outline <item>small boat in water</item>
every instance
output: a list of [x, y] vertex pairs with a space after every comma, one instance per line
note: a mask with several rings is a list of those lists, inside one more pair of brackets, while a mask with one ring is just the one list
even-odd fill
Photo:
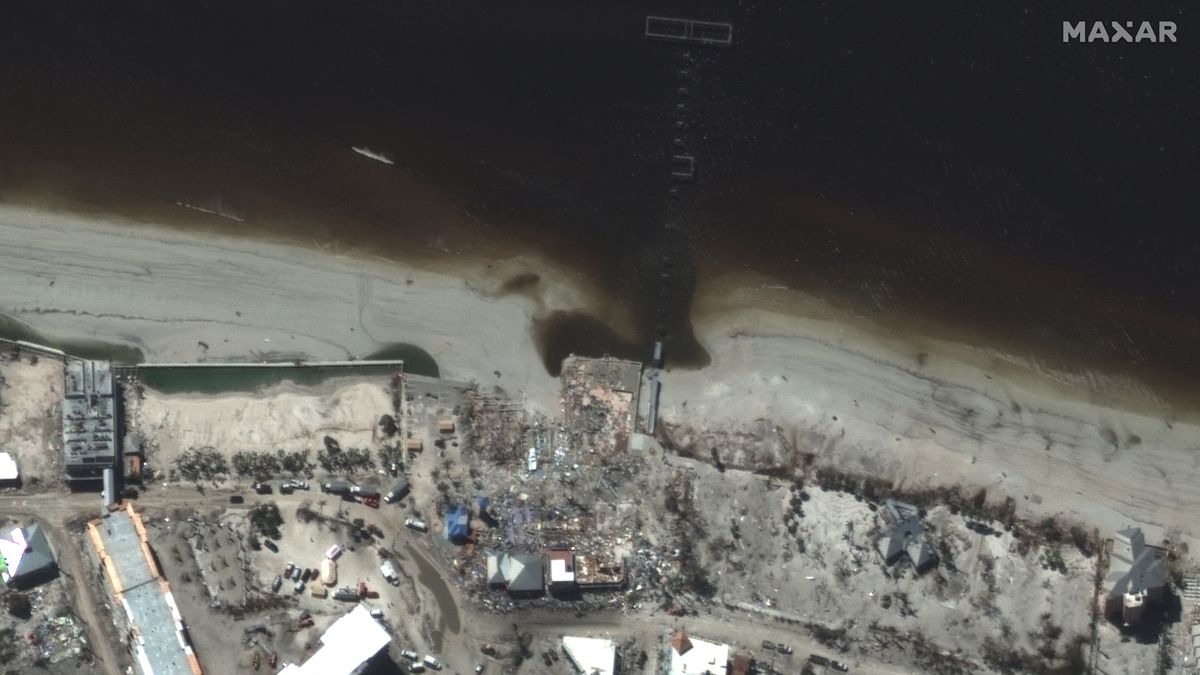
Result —
[[386, 155], [372, 150], [366, 147], [352, 146], [353, 151], [363, 156], [388, 165], [394, 165], [394, 161]]
[[194, 204], [180, 200], [175, 201], [177, 206], [202, 213], [238, 222], [244, 222], [244, 218], [235, 212], [224, 204], [219, 192], [208, 206], [203, 206]]

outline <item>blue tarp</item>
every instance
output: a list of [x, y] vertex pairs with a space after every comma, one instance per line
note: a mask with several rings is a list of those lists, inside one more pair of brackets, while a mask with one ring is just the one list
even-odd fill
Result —
[[448, 512], [445, 523], [445, 535], [448, 540], [455, 543], [463, 543], [467, 538], [469, 534], [469, 515], [465, 506], [455, 506]]

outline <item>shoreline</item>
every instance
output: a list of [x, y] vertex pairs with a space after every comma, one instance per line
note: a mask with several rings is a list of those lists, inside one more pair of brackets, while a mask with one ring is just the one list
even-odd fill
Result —
[[1129, 524], [1144, 527], [1150, 539], [1171, 533], [1194, 545], [1200, 540], [1200, 425], [1192, 415], [1143, 401], [1117, 407], [1109, 394], [1084, 390], [1046, 372], [1023, 368], [1009, 357], [925, 338], [918, 345], [905, 335], [888, 338], [848, 320], [820, 301], [809, 298], [811, 316], [760, 306], [709, 314], [695, 326], [713, 357], [713, 366], [697, 372], [669, 371], [663, 375], [660, 420], [706, 457], [710, 446], [723, 451], [745, 437], [764, 439], [735, 460], [772, 464], [781, 458], [769, 446], [782, 437], [794, 463], [800, 453], [847, 473], [887, 478], [899, 487], [918, 489], [947, 486], [973, 491], [986, 487], [989, 501], [1016, 500], [1018, 517], [1034, 519], [1059, 515], [1097, 527], [1106, 535]]
[[[40, 212], [0, 204], [0, 234], [8, 243], [0, 252], [0, 280], [9, 290], [0, 313], [54, 341], [100, 343], [138, 349], [151, 361], [243, 360], [267, 353], [302, 354], [313, 360], [361, 359], [397, 343], [408, 343], [427, 351], [440, 367], [442, 376], [525, 392], [540, 408], [557, 407], [558, 380], [546, 373], [530, 335], [532, 320], [548, 312], [584, 310], [589, 306], [590, 296], [570, 275], [527, 257], [488, 262], [460, 259], [455, 266], [442, 262], [432, 269], [311, 249], [292, 243], [171, 229], [149, 224]], [[505, 281], [535, 273], [538, 280], [516, 292], [505, 291]], [[131, 233], [138, 237], [138, 247], [125, 246]], [[478, 335], [491, 338], [479, 345]]]
[[[1200, 486], [1200, 466], [1190, 456], [1200, 450], [1200, 428], [1192, 416], [1149, 397], [1130, 396], [1137, 387], [1093, 377], [1078, 381], [1001, 352], [929, 338], [889, 333], [824, 301], [776, 286], [726, 279], [702, 287], [693, 304], [694, 331], [712, 358], [709, 367], [664, 372], [661, 416], [665, 423], [729, 431], [767, 419], [792, 435], [794, 449], [846, 469], [891, 476], [900, 485], [953, 484], [989, 487], [992, 498], [1011, 494], [1022, 510], [1073, 517], [1110, 531], [1131, 522], [1200, 541]], [[366, 356], [389, 343], [406, 342], [428, 351], [446, 377], [499, 387], [548, 415], [558, 413], [559, 380], [546, 372], [533, 336], [537, 319], [553, 311], [594, 314], [594, 305], [612, 305], [592, 296], [577, 276], [529, 256], [489, 262], [462, 258], [452, 265], [436, 261], [430, 269], [276, 242], [0, 206], [0, 235], [9, 243], [0, 253], [0, 280], [10, 291], [0, 311], [55, 339], [101, 341], [139, 348], [153, 360], [187, 361], [279, 349], [330, 360]], [[131, 231], [138, 235], [138, 247], [125, 246]]]

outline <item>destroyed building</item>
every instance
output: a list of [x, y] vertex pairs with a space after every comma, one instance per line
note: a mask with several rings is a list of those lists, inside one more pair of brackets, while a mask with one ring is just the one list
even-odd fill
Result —
[[119, 441], [120, 428], [115, 389], [110, 363], [106, 361], [70, 360], [65, 366], [62, 414], [66, 480], [71, 483], [101, 480], [104, 468], [116, 468], [118, 464], [117, 449], [122, 447]]
[[25, 528], [15, 528], [7, 535], [0, 538], [0, 577], [7, 586], [22, 589], [31, 587], [55, 578], [58, 568], [47, 538], [40, 525], [35, 524]]
[[1165, 561], [1159, 550], [1146, 544], [1144, 534], [1140, 528], [1127, 528], [1117, 532], [1113, 538], [1108, 571], [1105, 582], [1108, 591], [1101, 601], [1101, 611], [1107, 618], [1114, 619], [1118, 617], [1124, 625], [1138, 624], [1149, 605], [1161, 599], [1165, 591], [1167, 578]]
[[887, 498], [879, 512], [884, 522], [884, 531], [878, 545], [885, 564], [892, 565], [902, 559], [907, 559], [918, 574], [928, 570], [937, 564], [937, 558], [934, 548], [927, 540], [924, 526], [920, 519], [919, 509], [913, 505]]
[[626, 569], [622, 559], [591, 554], [576, 553], [575, 558], [575, 564], [574, 568], [575, 582], [580, 588], [594, 590], [615, 590], [624, 586], [626, 579]]
[[642, 363], [611, 358], [585, 358], [572, 355], [563, 360], [561, 375], [564, 423], [569, 439], [568, 445], [576, 455], [571, 461], [582, 463], [596, 463], [612, 456], [626, 453], [629, 448], [629, 439], [636, 425], [642, 368]]

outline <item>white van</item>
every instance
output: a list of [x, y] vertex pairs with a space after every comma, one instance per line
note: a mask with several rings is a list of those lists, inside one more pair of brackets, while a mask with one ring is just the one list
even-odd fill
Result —
[[391, 584], [398, 584], [399, 580], [398, 572], [391, 560], [386, 560], [379, 568], [382, 576]]

